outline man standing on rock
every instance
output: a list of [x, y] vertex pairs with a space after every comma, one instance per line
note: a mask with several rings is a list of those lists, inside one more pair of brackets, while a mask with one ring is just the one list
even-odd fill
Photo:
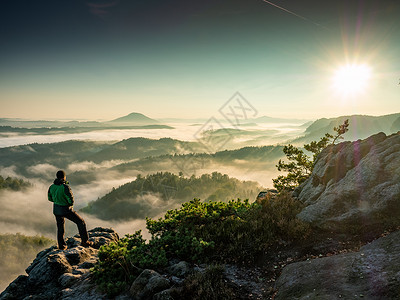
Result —
[[73, 209], [74, 199], [72, 192], [66, 180], [66, 175], [63, 170], [59, 170], [56, 174], [56, 178], [53, 184], [49, 187], [48, 194], [48, 200], [54, 203], [53, 206], [53, 214], [55, 215], [57, 224], [57, 234], [58, 248], [62, 250], [68, 249], [64, 239], [65, 226], [64, 228], [65, 218], [69, 219], [77, 225], [81, 239], [81, 246], [86, 247], [94, 245], [91, 241], [88, 241], [88, 235], [85, 222]]

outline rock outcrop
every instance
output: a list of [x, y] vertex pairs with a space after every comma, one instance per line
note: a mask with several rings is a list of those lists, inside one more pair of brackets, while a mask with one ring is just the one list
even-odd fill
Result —
[[119, 239], [118, 235], [113, 229], [100, 228], [96, 228], [89, 231], [89, 237], [95, 246], [86, 248], [80, 246], [80, 238], [74, 237], [67, 240], [68, 249], [63, 251], [54, 246], [40, 252], [34, 261], [26, 270], [27, 275], [22, 275], [12, 282], [4, 292], [0, 296], [0, 300], [13, 299], [76, 299], [108, 299], [97, 291], [95, 286], [90, 279], [90, 270], [97, 261], [97, 253], [99, 247]]
[[170, 286], [169, 280], [165, 278], [155, 271], [153, 270], [146, 269], [139, 275], [133, 283], [130, 289], [130, 293], [134, 299], [141, 300], [151, 299], [157, 292], [161, 292], [168, 289]]
[[353, 142], [346, 142], [328, 147], [321, 152], [316, 163], [312, 174], [294, 193], [306, 206], [297, 217], [310, 223], [319, 228], [335, 232], [340, 232], [348, 234], [361, 233], [365, 234], [383, 232], [384, 228], [400, 225], [400, 133], [388, 136], [383, 133], [379, 133], [366, 139]]
[[282, 273], [276, 283], [277, 293], [275, 300], [298, 299], [388, 299], [400, 299], [400, 232], [397, 231], [362, 247], [358, 252], [337, 255], [290, 264], [284, 268]]
[[[119, 240], [118, 234], [112, 229], [96, 228], [89, 231], [90, 240], [94, 242], [94, 246], [86, 248], [80, 246], [80, 238], [76, 236], [67, 240], [68, 250], [59, 250], [54, 246], [40, 252], [32, 263], [26, 270], [27, 275], [22, 275], [12, 282], [0, 296], [0, 300], [56, 299], [71, 300], [98, 300], [111, 298], [97, 289], [90, 270], [98, 260], [98, 250], [101, 246]], [[186, 299], [182, 294], [185, 280], [194, 274], [204, 274], [208, 266], [204, 265], [199, 266], [182, 261], [171, 260], [166, 268], [161, 273], [148, 269], [143, 270], [130, 286], [130, 289], [111, 299], [121, 300], [130, 299], [145, 300], [150, 299], [159, 300]], [[226, 285], [234, 286], [239, 292], [237, 299], [262, 299], [265, 292], [263, 283], [256, 279], [263, 276], [260, 269], [241, 267], [226, 264], [223, 271]]]

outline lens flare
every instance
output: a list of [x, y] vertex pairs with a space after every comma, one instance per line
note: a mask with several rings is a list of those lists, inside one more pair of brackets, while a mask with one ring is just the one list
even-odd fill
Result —
[[340, 67], [336, 71], [333, 78], [333, 86], [335, 90], [339, 93], [344, 96], [353, 96], [366, 91], [368, 86], [368, 82], [371, 77], [372, 70], [368, 65], [364, 64], [351, 64]]

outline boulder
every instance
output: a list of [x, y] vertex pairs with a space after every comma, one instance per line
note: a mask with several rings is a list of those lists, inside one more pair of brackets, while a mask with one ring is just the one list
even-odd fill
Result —
[[169, 288], [170, 286], [169, 280], [165, 278], [155, 271], [154, 270], [146, 269], [136, 278], [132, 285], [130, 289], [130, 293], [133, 297], [133, 298], [138, 300], [151, 299], [153, 295]]
[[118, 234], [111, 229], [103, 228], [98, 227], [89, 231], [89, 239], [94, 243], [93, 247], [87, 248], [80, 246], [80, 239], [76, 236], [67, 240], [68, 249], [63, 251], [54, 246], [40, 252], [32, 263], [26, 270], [27, 275], [21, 275], [15, 281], [10, 284], [4, 292], [0, 294], [0, 299], [69, 299], [107, 299], [104, 295], [97, 293], [95, 285], [91, 280], [90, 269], [98, 260], [97, 254], [99, 246], [119, 240]]
[[292, 299], [360, 299], [399, 299], [400, 295], [400, 231], [397, 231], [362, 247], [358, 252], [343, 254], [295, 263], [290, 264], [284, 268], [281, 275], [276, 282], [275, 288], [278, 290], [275, 300]]
[[152, 300], [174, 300], [174, 296], [173, 298], [171, 294], [173, 294], [175, 291], [172, 289], [168, 289], [161, 292], [154, 294], [154, 297], [153, 295]]
[[379, 133], [366, 139], [329, 146], [320, 153], [311, 176], [292, 194], [307, 206], [299, 213], [298, 217], [303, 220], [312, 224], [318, 228], [336, 232], [351, 233], [381, 232], [386, 228], [400, 225], [400, 165], [400, 133], [388, 136], [383, 133]]
[[188, 274], [192, 272], [192, 268], [191, 268], [190, 264], [184, 261], [180, 261], [179, 263], [174, 264], [168, 268], [168, 273], [179, 278], [183, 278], [187, 276]]

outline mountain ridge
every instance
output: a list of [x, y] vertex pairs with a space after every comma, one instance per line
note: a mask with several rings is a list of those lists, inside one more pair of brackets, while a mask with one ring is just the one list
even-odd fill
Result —
[[122, 123], [126, 124], [127, 123], [131, 124], [150, 125], [158, 125], [160, 122], [154, 119], [148, 117], [143, 114], [135, 112], [133, 112], [125, 116], [114, 119], [104, 123], [114, 123], [112, 124], [118, 123]]
[[308, 143], [312, 141], [317, 141], [327, 133], [333, 133], [333, 128], [342, 124], [347, 118], [349, 121], [349, 130], [343, 136], [345, 141], [354, 141], [360, 139], [364, 139], [372, 135], [382, 132], [386, 134], [391, 134], [400, 130], [400, 113], [395, 113], [380, 116], [362, 115], [355, 115], [341, 116], [333, 118], [322, 118], [315, 121], [305, 129], [305, 135], [297, 138], [289, 142], [298, 145]]

